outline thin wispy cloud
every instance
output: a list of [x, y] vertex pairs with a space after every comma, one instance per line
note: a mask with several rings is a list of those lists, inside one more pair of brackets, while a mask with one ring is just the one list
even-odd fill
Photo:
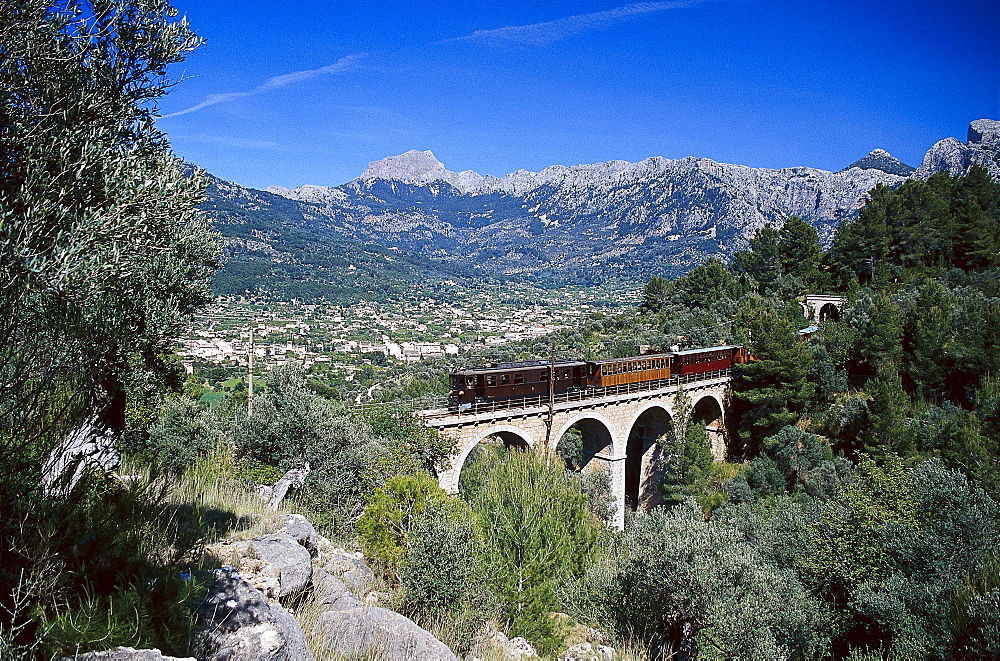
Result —
[[257, 87], [247, 91], [216, 94], [208, 95], [204, 101], [185, 109], [161, 116], [163, 119], [188, 114], [217, 104], [257, 95], [285, 87], [298, 82], [322, 76], [341, 73], [352, 69], [363, 54], [352, 54], [340, 58], [337, 62], [320, 68], [293, 72], [273, 77]]
[[249, 149], [271, 149], [280, 147], [279, 143], [274, 141], [260, 140], [201, 134], [179, 134], [171, 133], [171, 140], [183, 141], [188, 143], [215, 144], [230, 147]]
[[575, 15], [551, 21], [525, 25], [509, 26], [492, 29], [479, 30], [463, 36], [444, 40], [442, 43], [449, 42], [468, 41], [473, 42], [516, 43], [532, 45], [545, 45], [574, 35], [603, 29], [634, 17], [674, 9], [683, 8], [704, 2], [706, 0], [669, 0], [657, 2], [638, 2], [603, 11]]

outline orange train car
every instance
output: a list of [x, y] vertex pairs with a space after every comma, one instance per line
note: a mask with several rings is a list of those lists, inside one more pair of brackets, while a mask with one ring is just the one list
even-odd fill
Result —
[[605, 387], [671, 378], [671, 370], [672, 354], [669, 353], [593, 361], [587, 363], [594, 366], [591, 383], [592, 387]]

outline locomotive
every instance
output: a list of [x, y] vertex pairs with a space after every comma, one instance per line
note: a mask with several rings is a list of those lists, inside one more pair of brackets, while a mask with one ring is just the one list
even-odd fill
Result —
[[554, 394], [653, 381], [729, 369], [732, 365], [748, 362], [743, 345], [726, 345], [713, 347], [621, 358], [587, 361], [564, 360], [553, 363], [543, 360], [516, 362], [470, 368], [452, 372], [450, 376], [449, 406], [462, 408], [475, 403], [549, 394], [550, 390]]

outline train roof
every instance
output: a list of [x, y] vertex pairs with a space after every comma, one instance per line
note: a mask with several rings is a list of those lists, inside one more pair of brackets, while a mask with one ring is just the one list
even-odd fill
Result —
[[696, 349], [692, 349], [674, 352], [674, 355], [688, 355], [706, 352], [742, 348], [742, 345], [726, 345], [722, 346], [716, 346]]
[[[535, 360], [533, 361], [524, 361], [498, 364], [489, 366], [471, 367], [467, 367], [451, 373], [453, 374], [463, 374], [507, 371], [527, 369], [534, 369], [548, 367], [553, 363], [547, 360]], [[585, 365], [586, 361], [572, 361], [563, 360], [554, 362], [556, 367], [568, 367]]]
[[674, 354], [668, 353], [661, 353], [657, 354], [648, 354], [644, 355], [609, 359], [605, 359], [590, 361], [591, 362], [599, 365], [620, 362], [642, 360], [660, 358], [668, 358]]

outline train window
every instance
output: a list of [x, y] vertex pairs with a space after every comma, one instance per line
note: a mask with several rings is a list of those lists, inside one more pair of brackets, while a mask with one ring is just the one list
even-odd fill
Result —
[[563, 379], [567, 379], [571, 377], [571, 370], [567, 369], [566, 368], [563, 372]]
[[470, 376], [466, 377], [466, 387], [467, 387], [471, 388], [475, 386], [475, 377], [473, 376]]
[[521, 371], [513, 374], [513, 384], [522, 384], [524, 381], [524, 375]]
[[546, 369], [540, 372], [539, 381], [541, 382], [545, 382], [549, 380], [549, 371], [550, 370]]
[[497, 375], [486, 375], [486, 387], [495, 387], [497, 384]]
[[500, 378], [500, 381], [501, 385], [508, 385], [510, 382], [510, 374], [502, 374]]

